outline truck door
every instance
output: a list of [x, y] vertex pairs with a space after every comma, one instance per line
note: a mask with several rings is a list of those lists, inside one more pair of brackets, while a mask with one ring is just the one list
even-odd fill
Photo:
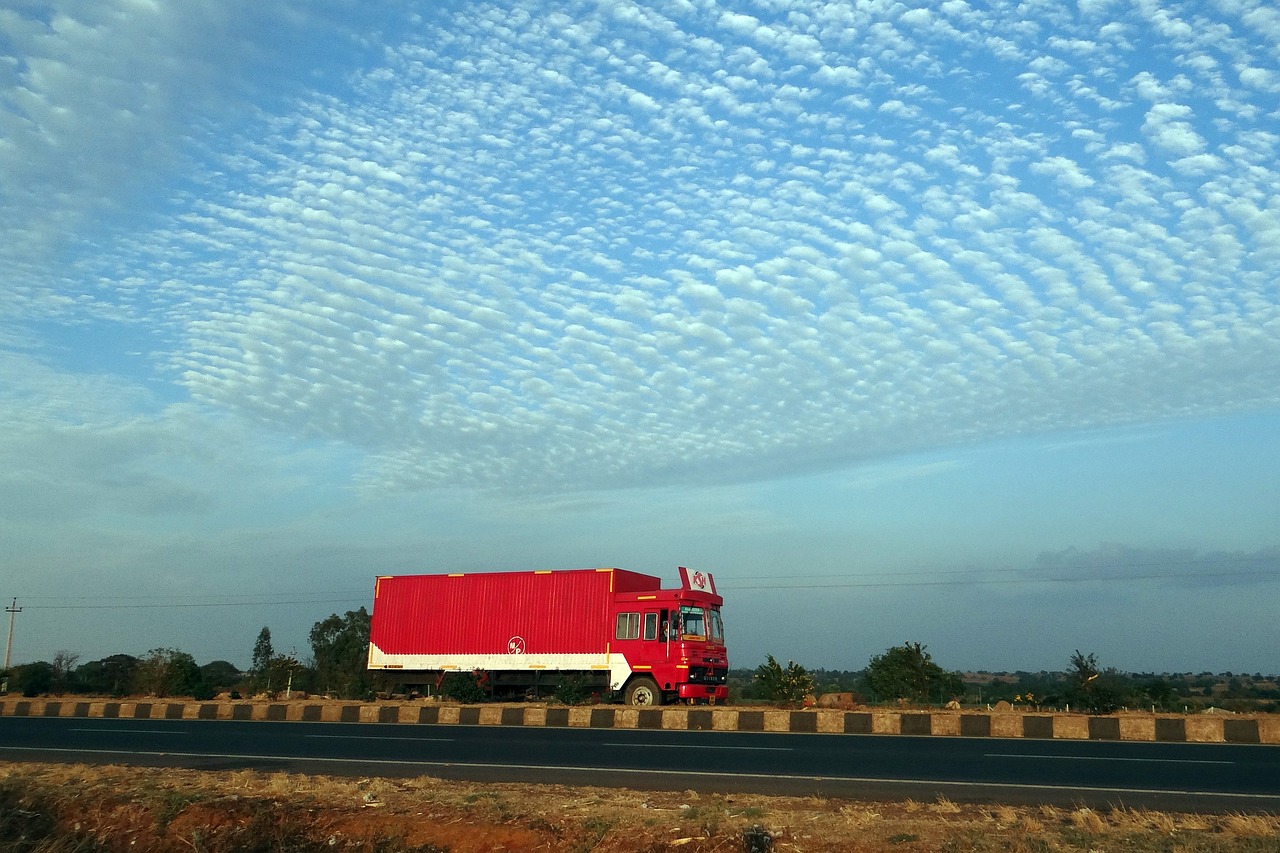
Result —
[[664, 661], [668, 658], [669, 612], [666, 608], [656, 609], [644, 611], [642, 617], [641, 636], [642, 652], [647, 661], [656, 662]]

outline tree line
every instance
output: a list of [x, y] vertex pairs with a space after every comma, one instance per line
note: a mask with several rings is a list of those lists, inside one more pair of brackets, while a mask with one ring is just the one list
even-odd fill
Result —
[[121, 653], [81, 664], [76, 653], [59, 651], [52, 661], [38, 661], [18, 666], [0, 675], [10, 690], [26, 696], [75, 694], [113, 696], [189, 697], [203, 702], [222, 693], [278, 696], [290, 691], [364, 700], [372, 696], [372, 684], [366, 669], [370, 616], [364, 607], [341, 615], [335, 614], [315, 623], [309, 633], [311, 656], [305, 661], [278, 652], [273, 646], [270, 629], [264, 625], [253, 645], [250, 668], [245, 672], [224, 659], [198, 666], [192, 655], [174, 648], [155, 648], [140, 657]]
[[1179, 676], [1125, 673], [1100, 664], [1095, 654], [1076, 650], [1068, 659], [1066, 668], [1061, 672], [1018, 673], [987, 678], [944, 669], [934, 661], [926, 646], [916, 642], [907, 642], [872, 657], [864, 669], [854, 671], [810, 670], [790, 660], [785, 668], [770, 655], [756, 670], [731, 670], [729, 681], [731, 701], [755, 700], [787, 705], [802, 705], [808, 697], [825, 693], [850, 693], [855, 704], [907, 704], [913, 706], [987, 706], [1002, 701], [1025, 708], [1075, 710], [1091, 714], [1108, 714], [1124, 708], [1176, 712], [1214, 707], [1239, 712], [1280, 712], [1280, 687], [1274, 677], [1205, 673]]
[[[1067, 708], [1102, 715], [1125, 707], [1167, 711], [1198, 710], [1210, 705], [1233, 711], [1280, 712], [1280, 688], [1273, 677], [1202, 673], [1197, 676], [1133, 675], [1100, 665], [1095, 655], [1075, 650], [1063, 672], [1022, 673], [988, 678], [942, 669], [922, 643], [907, 642], [872, 657], [865, 668], [856, 671], [809, 669], [791, 660], [784, 667], [771, 654], [754, 670], [732, 670], [729, 679], [731, 701], [758, 701], [801, 706], [809, 697], [824, 693], [850, 693], [857, 704], [908, 704], [914, 706], [983, 706], [1005, 701], [1017, 706], [1041, 709]], [[203, 701], [220, 694], [281, 696], [291, 691], [350, 699], [373, 699], [375, 685], [366, 668], [370, 616], [364, 607], [315, 622], [308, 636], [311, 656], [305, 660], [275, 650], [269, 627], [263, 626], [253, 645], [249, 670], [243, 671], [224, 659], [198, 666], [191, 655], [173, 648], [154, 648], [141, 657], [119, 654], [81, 664], [78, 655], [62, 650], [52, 660], [27, 663], [0, 674], [10, 690], [29, 697], [47, 694], [68, 695], [187, 697]], [[442, 687], [443, 694], [460, 701], [478, 701], [483, 697], [473, 679], [459, 673]], [[584, 700], [569, 684], [560, 700], [572, 703]]]

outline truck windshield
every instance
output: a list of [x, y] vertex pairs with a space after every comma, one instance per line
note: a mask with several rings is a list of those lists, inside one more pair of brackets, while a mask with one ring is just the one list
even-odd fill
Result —
[[682, 605], [680, 609], [680, 615], [682, 630], [682, 635], [687, 636], [694, 635], [698, 637], [706, 637], [706, 632], [704, 610], [700, 607]]

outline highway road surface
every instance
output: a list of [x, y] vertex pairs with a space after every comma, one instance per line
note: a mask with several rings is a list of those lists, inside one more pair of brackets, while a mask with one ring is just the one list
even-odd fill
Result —
[[1280, 813], [1280, 746], [1259, 745], [727, 732], [567, 728], [230, 721], [0, 717], [0, 761], [73, 762], [396, 777], [424, 775], [478, 781], [515, 781], [653, 789], [932, 801], [941, 795], [958, 802], [1111, 806], [1202, 812], [1242, 811]]

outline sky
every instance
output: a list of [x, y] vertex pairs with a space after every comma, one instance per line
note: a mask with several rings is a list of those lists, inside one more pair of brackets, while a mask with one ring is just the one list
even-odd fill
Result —
[[936, 3], [850, 2], [365, 3], [349, 0], [17, 0], [0, 8], [0, 590], [14, 621], [14, 663], [73, 653], [82, 661], [164, 647], [247, 666], [259, 629], [304, 659], [313, 622], [367, 605], [377, 574], [621, 566], [677, 583], [679, 564], [712, 572], [723, 596], [731, 665], [754, 668], [769, 654], [815, 669], [859, 669], [890, 646], [920, 641], [946, 670], [1063, 670], [1076, 649], [1127, 672], [1280, 672], [1280, 12], [1267, 0]]

